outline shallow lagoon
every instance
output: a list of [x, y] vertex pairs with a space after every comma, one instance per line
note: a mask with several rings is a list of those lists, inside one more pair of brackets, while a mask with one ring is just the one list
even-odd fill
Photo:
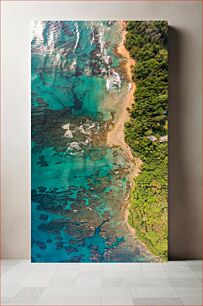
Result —
[[[132, 166], [122, 151], [118, 148], [110, 148], [106, 146], [106, 135], [122, 109], [124, 98], [127, 93], [128, 84], [123, 75], [120, 66], [120, 59], [113, 53], [121, 38], [118, 22], [61, 22], [54, 21], [50, 22], [33, 22], [32, 59], [32, 262], [123, 262], [152, 261], [151, 257], [140, 243], [129, 232], [124, 220], [124, 211], [130, 187], [128, 177]], [[107, 88], [107, 78], [111, 86]], [[117, 80], [118, 84], [113, 84], [113, 79]]]

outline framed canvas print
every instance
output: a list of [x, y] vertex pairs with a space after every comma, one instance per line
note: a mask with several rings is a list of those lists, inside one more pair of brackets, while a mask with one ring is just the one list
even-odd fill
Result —
[[32, 21], [31, 67], [32, 156], [32, 262], [39, 262], [158, 262], [167, 260], [168, 248], [168, 199], [168, 87], [168, 26], [166, 21], [135, 21], [131, 20], [115, 21], [57, 21]]

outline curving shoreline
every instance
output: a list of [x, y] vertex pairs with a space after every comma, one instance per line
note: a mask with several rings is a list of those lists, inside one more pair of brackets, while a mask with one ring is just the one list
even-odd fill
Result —
[[[127, 32], [126, 29], [127, 24], [124, 20], [119, 22], [121, 29], [122, 33], [122, 37], [121, 41], [116, 50], [116, 53], [121, 57], [125, 59], [124, 65], [123, 65], [125, 76], [131, 85], [127, 95], [125, 98], [123, 108], [119, 118], [118, 119], [113, 128], [107, 135], [107, 145], [111, 147], [114, 146], [119, 146], [124, 152], [129, 159], [129, 163], [131, 164], [131, 172], [129, 176], [130, 190], [132, 190], [134, 183], [134, 179], [139, 175], [141, 167], [143, 163], [141, 159], [137, 157], [133, 156], [131, 149], [125, 141], [124, 128], [125, 123], [130, 119], [130, 115], [128, 109], [130, 109], [134, 102], [134, 94], [136, 90], [136, 85], [133, 81], [132, 66], [136, 65], [135, 64], [135, 60], [131, 58], [129, 51], [125, 48], [125, 41]], [[123, 218], [128, 229], [130, 234], [138, 240], [140, 245], [144, 248], [147, 254], [153, 257], [153, 261], [158, 262], [161, 260], [158, 256], [154, 256], [148, 249], [144, 242], [140, 240], [136, 237], [136, 230], [128, 222], [130, 204], [130, 191], [123, 205]]]
[[130, 159], [131, 160], [133, 160], [133, 156], [130, 148], [126, 142], [125, 143], [124, 134], [124, 125], [126, 121], [128, 121], [129, 117], [129, 113], [127, 109], [131, 107], [134, 100], [134, 94], [136, 87], [135, 83], [132, 81], [132, 77], [131, 66], [135, 64], [135, 61], [131, 58], [129, 53], [127, 49], [125, 47], [126, 26], [125, 22], [120, 21], [120, 25], [122, 33], [122, 39], [120, 43], [117, 48], [116, 52], [118, 56], [122, 57], [126, 60], [124, 64], [124, 66], [126, 78], [130, 82], [131, 86], [129, 91], [126, 97], [125, 96], [124, 106], [121, 114], [118, 120], [115, 124], [112, 130], [108, 133], [107, 138], [107, 145], [110, 146], [118, 146], [122, 148], [122, 149]]
[[[131, 66], [135, 66], [135, 61], [131, 57], [129, 52], [125, 46], [125, 41], [127, 32], [126, 31], [126, 22], [121, 21], [119, 22], [121, 29], [122, 33], [122, 37], [121, 41], [116, 50], [116, 52], [120, 57], [124, 58], [125, 61], [123, 66], [126, 79], [130, 82], [130, 88], [126, 97], [125, 98], [123, 107], [122, 111], [118, 120], [115, 124], [112, 130], [108, 133], [107, 138], [107, 145], [112, 147], [113, 146], [119, 146], [124, 152], [128, 157], [132, 165], [132, 171], [129, 177], [131, 188], [133, 187], [134, 182], [134, 178], [139, 175], [142, 162], [138, 157], [134, 157], [130, 148], [125, 141], [124, 130], [124, 126], [126, 122], [130, 119], [129, 110], [134, 102], [134, 93], [136, 89], [136, 85], [133, 81], [133, 78]], [[129, 194], [125, 204], [124, 218], [126, 225], [131, 234], [135, 236], [135, 230], [128, 222], [129, 211], [130, 203], [129, 199], [130, 195]]]

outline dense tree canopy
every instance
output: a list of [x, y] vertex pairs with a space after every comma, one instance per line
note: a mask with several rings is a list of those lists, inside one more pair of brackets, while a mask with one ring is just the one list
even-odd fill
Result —
[[125, 126], [125, 137], [126, 141], [130, 146], [135, 156], [140, 157], [143, 162], [142, 170], [139, 176], [135, 180], [135, 185], [131, 195], [131, 204], [129, 216], [129, 222], [136, 230], [137, 235], [148, 247], [152, 252], [163, 260], [167, 258], [168, 247], [167, 196], [167, 191], [168, 181], [167, 177], [168, 171], [168, 146], [167, 142], [168, 126], [168, 55], [167, 47], [168, 29], [167, 23], [163, 21], [130, 21], [127, 26], [126, 47], [136, 62], [135, 67], [132, 67], [133, 71], [133, 78], [136, 83], [135, 102], [130, 112], [130, 119]]

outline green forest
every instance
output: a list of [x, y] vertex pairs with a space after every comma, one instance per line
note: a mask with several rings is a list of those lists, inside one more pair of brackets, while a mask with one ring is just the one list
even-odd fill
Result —
[[135, 59], [136, 65], [132, 67], [133, 73], [133, 79], [136, 84], [135, 101], [130, 112], [130, 119], [125, 125], [125, 139], [131, 148], [134, 156], [139, 157], [143, 162], [140, 174], [135, 178], [135, 182], [130, 199], [131, 203], [129, 211], [129, 222], [131, 226], [135, 228], [137, 237], [146, 244], [149, 250], [163, 261], [167, 260], [168, 252], [168, 136], [168, 53], [167, 49], [168, 41], [168, 26], [166, 21], [130, 21], [127, 25], [126, 47], [129, 51], [132, 58]]

